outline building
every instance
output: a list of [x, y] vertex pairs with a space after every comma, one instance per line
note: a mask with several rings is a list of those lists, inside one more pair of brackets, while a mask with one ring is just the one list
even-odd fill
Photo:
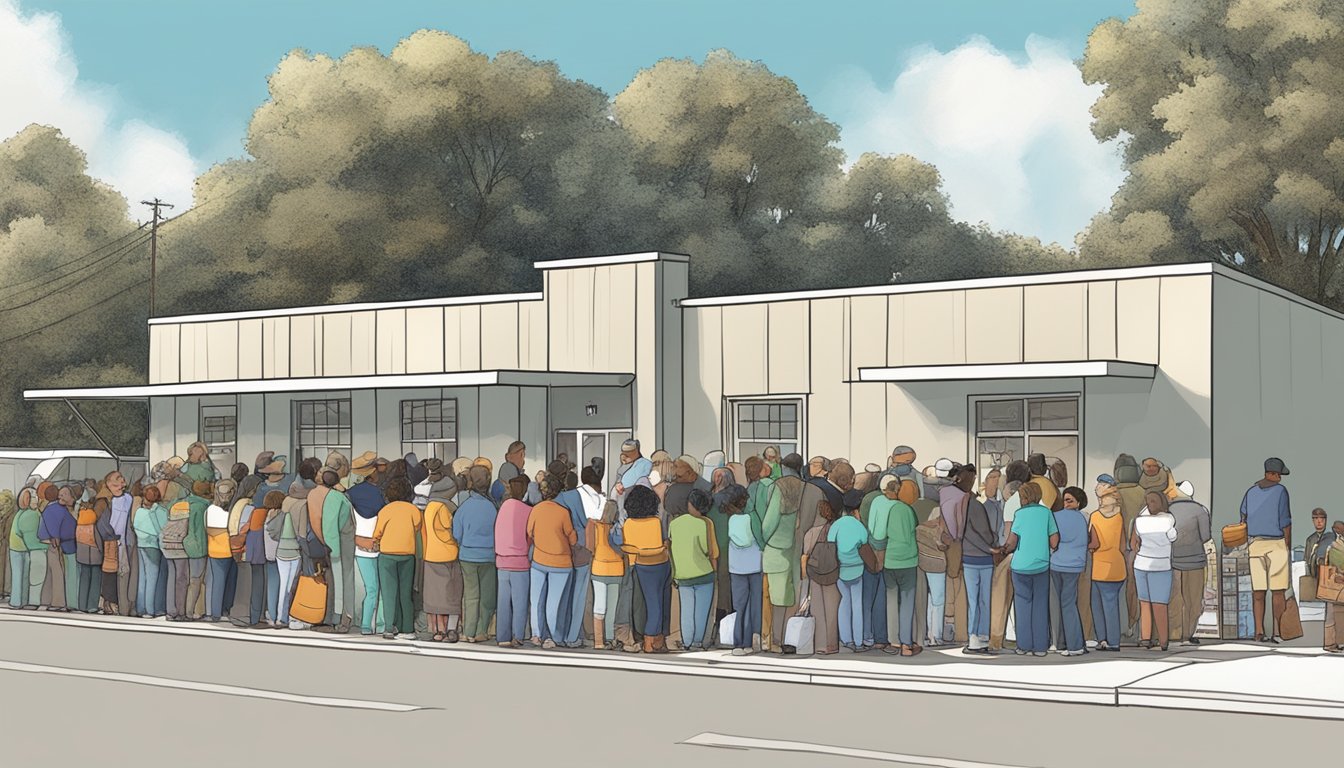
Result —
[[1060, 458], [1085, 489], [1123, 453], [1161, 458], [1213, 510], [1216, 527], [1236, 520], [1241, 494], [1261, 476], [1264, 457], [1281, 456], [1293, 470], [1288, 482], [1305, 537], [1308, 509], [1331, 501], [1335, 440], [1344, 433], [1344, 411], [1332, 402], [1344, 381], [1344, 316], [1221, 265], [1200, 263], [765, 295], [688, 299], [688, 256], [650, 253], [538, 262], [545, 281], [542, 293], [343, 305], [151, 319], [148, 384], [144, 386], [30, 390], [29, 400], [137, 399], [150, 402], [150, 462], [166, 459], [202, 438], [221, 466], [271, 449], [291, 459], [374, 450], [385, 456], [486, 456], [500, 462], [510, 441], [521, 439], [529, 445], [529, 475], [560, 451], [582, 462], [601, 454], [613, 463], [621, 441], [634, 433], [646, 447], [698, 455], [722, 447], [737, 461], [771, 443], [789, 451], [883, 463], [897, 443], [915, 446], [921, 466], [941, 456], [972, 460], [982, 469], [1034, 451]]

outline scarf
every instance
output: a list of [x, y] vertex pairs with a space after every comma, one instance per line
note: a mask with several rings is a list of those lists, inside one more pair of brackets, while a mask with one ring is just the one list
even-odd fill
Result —
[[1155, 476], [1150, 476], [1145, 473], [1141, 473], [1139, 479], [1139, 485], [1146, 492], [1151, 491], [1165, 494], [1170, 484], [1170, 471], [1163, 466]]

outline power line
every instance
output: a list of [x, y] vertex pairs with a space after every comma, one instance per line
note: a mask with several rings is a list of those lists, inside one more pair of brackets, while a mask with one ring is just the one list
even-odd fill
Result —
[[[101, 269], [93, 270], [79, 279], [66, 285], [51, 290], [29, 301], [19, 304], [0, 308], [0, 315], [9, 312], [28, 307], [48, 299], [54, 294], [67, 290], [96, 278], [116, 264], [116, 260]], [[102, 261], [112, 258], [119, 259], [145, 243], [150, 238], [143, 238], [126, 245], [111, 254], [100, 259]]]
[[[90, 302], [88, 305], [66, 316], [53, 320], [48, 321], [38, 328], [0, 340], [0, 346], [15, 342], [40, 333], [62, 323], [96, 309], [103, 308], [102, 302]], [[119, 294], [133, 287], [138, 283], [133, 283], [114, 292]]]
[[21, 281], [5, 284], [4, 290], [21, 287], [40, 279], [51, 273], [82, 261], [107, 248], [114, 246], [123, 241], [138, 234], [148, 223], [138, 226], [133, 230], [100, 245], [83, 255], [41, 271]]

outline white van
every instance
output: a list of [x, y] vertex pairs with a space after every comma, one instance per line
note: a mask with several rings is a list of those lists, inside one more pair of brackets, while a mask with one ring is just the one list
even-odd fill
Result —
[[32, 450], [0, 448], [0, 489], [7, 489], [17, 493], [29, 478], [35, 477], [57, 483], [82, 481], [89, 478], [100, 480], [111, 471], [120, 470], [131, 484], [146, 475], [147, 461], [144, 457], [120, 457], [101, 450]]

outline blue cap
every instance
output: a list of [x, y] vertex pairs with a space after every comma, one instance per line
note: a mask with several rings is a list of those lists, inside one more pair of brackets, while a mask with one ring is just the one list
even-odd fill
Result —
[[1097, 477], [1097, 483], [1110, 485], [1114, 486], [1118, 484], [1114, 478], [1109, 474], [1102, 474]]

